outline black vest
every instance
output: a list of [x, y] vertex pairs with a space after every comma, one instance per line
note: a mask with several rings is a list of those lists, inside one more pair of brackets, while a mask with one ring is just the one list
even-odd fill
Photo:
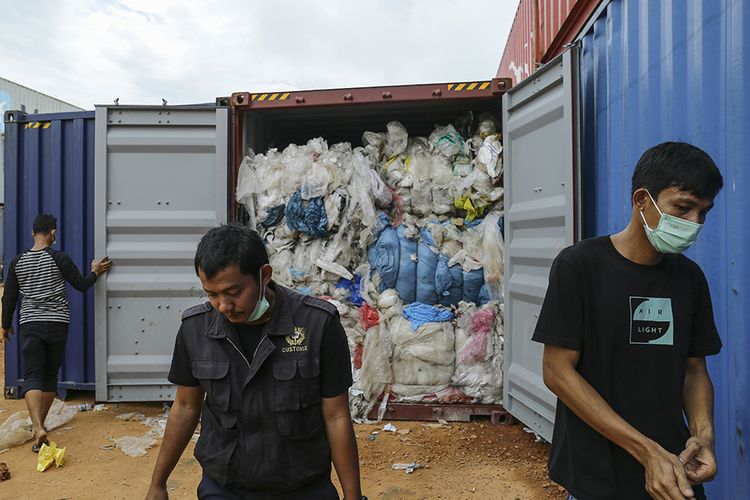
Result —
[[236, 328], [208, 303], [189, 308], [183, 315], [182, 332], [192, 365], [192, 372], [207, 395], [202, 407], [200, 437], [195, 448], [195, 455], [207, 475], [223, 486], [259, 491], [280, 492], [298, 489], [331, 472], [331, 454], [322, 413], [319, 379], [320, 371], [320, 348], [325, 325], [337, 311], [333, 305], [323, 300], [304, 296], [274, 283], [275, 302], [271, 320], [264, 326], [261, 341], [251, 359], [244, 357]]

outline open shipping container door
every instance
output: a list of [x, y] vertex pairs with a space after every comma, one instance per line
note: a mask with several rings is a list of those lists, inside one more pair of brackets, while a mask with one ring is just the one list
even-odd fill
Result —
[[198, 241], [209, 228], [226, 221], [228, 210], [227, 195], [228, 109], [213, 107], [96, 107], [95, 182], [95, 251], [98, 258], [108, 255], [114, 262], [113, 268], [96, 283], [96, 399], [102, 401], [133, 401], [170, 400], [174, 398], [174, 388], [166, 379], [172, 356], [175, 336], [180, 324], [182, 311], [198, 302], [203, 290], [192, 265]]
[[547, 440], [551, 442], [556, 398], [544, 385], [542, 377], [542, 362], [543, 346], [531, 340], [547, 287], [551, 264], [559, 251], [577, 241], [579, 232], [578, 181], [579, 152], [576, 129], [577, 97], [576, 67], [577, 52], [574, 48], [565, 52], [505, 95], [503, 103], [503, 122], [506, 214], [504, 387], [504, 408]]

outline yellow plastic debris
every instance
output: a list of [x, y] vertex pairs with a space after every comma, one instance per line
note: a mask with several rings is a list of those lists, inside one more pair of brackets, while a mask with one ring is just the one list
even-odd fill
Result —
[[465, 222], [473, 222], [477, 217], [481, 217], [485, 212], [488, 206], [481, 199], [473, 200], [469, 195], [463, 195], [454, 200], [454, 205], [457, 209], [466, 211]]
[[39, 451], [38, 458], [37, 471], [43, 472], [53, 464], [54, 462], [58, 468], [63, 465], [63, 460], [65, 449], [65, 447], [61, 448], [57, 447], [56, 443], [52, 442], [49, 445], [43, 444]]

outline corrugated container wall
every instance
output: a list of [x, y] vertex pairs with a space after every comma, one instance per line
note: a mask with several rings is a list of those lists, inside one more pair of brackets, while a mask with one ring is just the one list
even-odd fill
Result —
[[748, 164], [750, 160], [750, 90], [750, 11], [746, 2], [706, 0], [682, 1], [612, 0], [582, 40], [581, 80], [587, 186], [586, 229], [589, 237], [616, 232], [628, 222], [630, 215], [630, 176], [641, 153], [650, 146], [667, 140], [686, 141], [701, 147], [711, 155], [724, 175], [725, 184], [696, 244], [688, 253], [703, 268], [711, 289], [715, 317], [724, 345], [721, 353], [708, 361], [715, 388], [716, 451], [720, 473], [707, 489], [709, 499], [750, 499], [750, 463], [748, 459], [750, 428], [750, 301], [750, 269], [747, 250], [750, 246], [750, 228], [745, 217], [750, 211]]
[[506, 77], [512, 79], [515, 86], [535, 71], [539, 65], [549, 61], [561, 53], [565, 45], [572, 42], [601, 0], [521, 0], [506, 45], [496, 77]]
[[[35, 115], [13, 112], [6, 113], [5, 176], [4, 261], [5, 269], [14, 256], [32, 246], [31, 229], [34, 217], [39, 213], [51, 213], [57, 217], [59, 234], [56, 248], [68, 253], [77, 266], [84, 272], [88, 270], [94, 253], [94, 112]], [[58, 388], [93, 390], [95, 381], [94, 362], [94, 290], [83, 294], [68, 287], [72, 320]], [[20, 363], [19, 342], [13, 341], [5, 346], [5, 383], [6, 397], [18, 397], [23, 383]]]
[[[55, 113], [62, 112], [83, 111], [78, 107], [11, 81], [0, 77], [0, 117], [7, 111], [16, 110], [35, 114], [42, 113]], [[0, 151], [0, 204], [3, 203], [2, 195], [3, 191], [2, 184], [2, 154]], [[3, 134], [4, 123], [0, 120], [0, 150], [2, 150]]]

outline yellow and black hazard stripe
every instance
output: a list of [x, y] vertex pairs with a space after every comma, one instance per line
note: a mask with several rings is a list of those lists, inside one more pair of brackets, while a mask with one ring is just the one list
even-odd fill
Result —
[[448, 84], [448, 90], [456, 92], [466, 91], [485, 90], [491, 85], [491, 81], [481, 81], [479, 82], [453, 83]]
[[40, 122], [36, 121], [38, 122], [27, 122], [24, 128], [27, 129], [37, 129], [41, 128], [43, 129], [47, 129], [51, 127], [51, 122]]
[[283, 101], [288, 99], [291, 93], [270, 93], [256, 94], [252, 94], [252, 101]]

